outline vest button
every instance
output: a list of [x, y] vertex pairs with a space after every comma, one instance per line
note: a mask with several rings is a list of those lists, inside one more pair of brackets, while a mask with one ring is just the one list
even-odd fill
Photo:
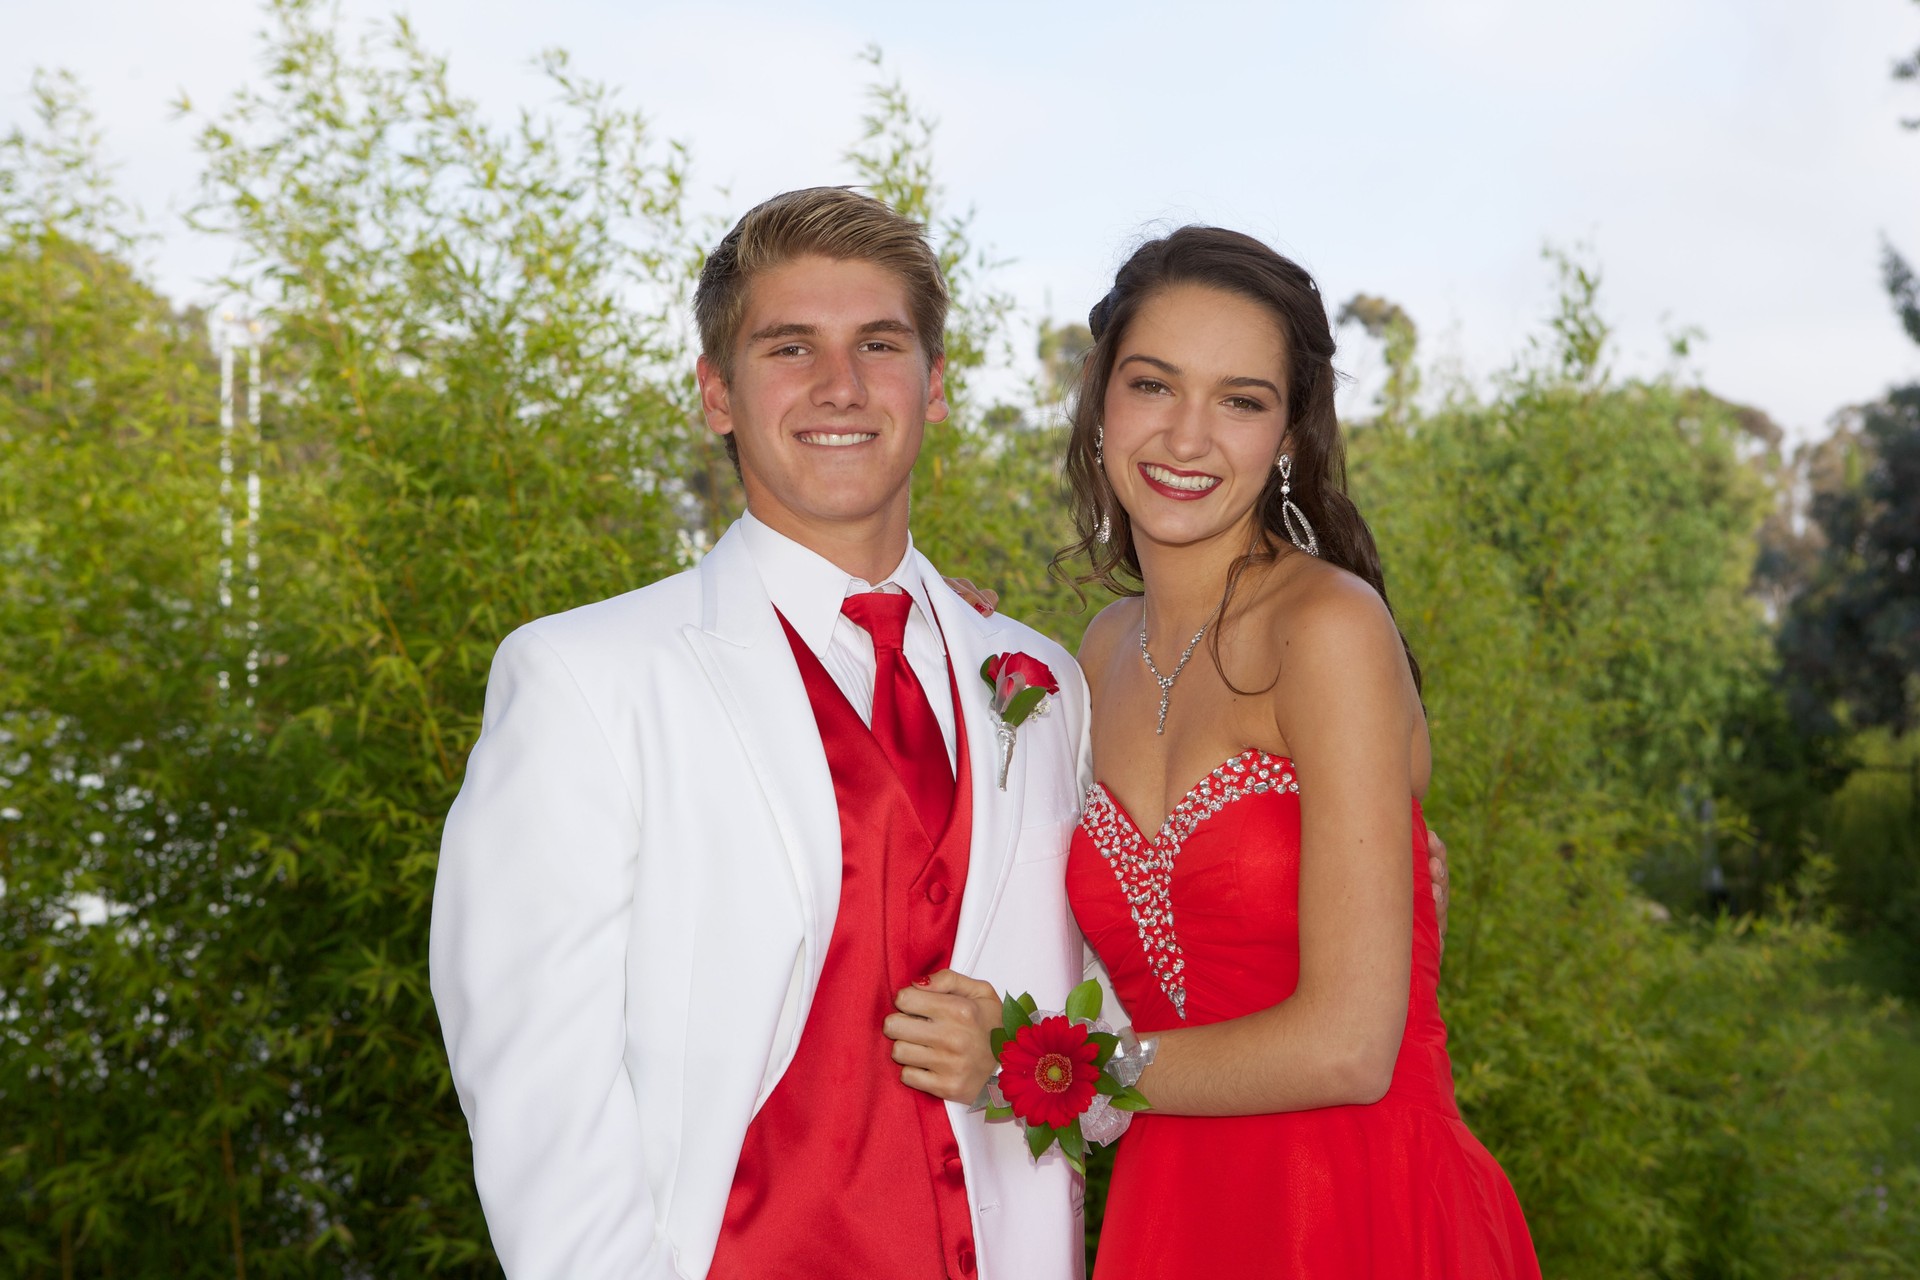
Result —
[[944, 903], [949, 896], [949, 891], [945, 883], [936, 880], [927, 888], [927, 899], [936, 906]]
[[956, 1155], [947, 1158], [944, 1163], [945, 1172], [956, 1182], [964, 1182], [964, 1168], [961, 1158]]
[[973, 1248], [967, 1244], [962, 1244], [957, 1251], [957, 1262], [963, 1274], [970, 1276], [975, 1273], [975, 1256]]

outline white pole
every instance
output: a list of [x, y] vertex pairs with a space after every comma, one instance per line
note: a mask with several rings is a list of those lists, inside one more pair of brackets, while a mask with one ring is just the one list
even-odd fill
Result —
[[[220, 445], [219, 531], [220, 543], [218, 598], [222, 619], [220, 630], [223, 641], [231, 636], [233, 523], [230, 503], [233, 471], [232, 436], [234, 426], [233, 399], [233, 357], [232, 344], [224, 328], [232, 322], [232, 313], [223, 313], [222, 328], [216, 331], [215, 340], [219, 351], [221, 380], [219, 417]], [[223, 642], [221, 656], [222, 664], [217, 673], [217, 686], [223, 699], [230, 689], [230, 675], [225, 665], [227, 653]]]
[[259, 684], [260, 587], [259, 524], [261, 516], [261, 479], [260, 472], [262, 449], [261, 429], [259, 324], [258, 320], [249, 322], [249, 365], [248, 416], [251, 435], [249, 469], [246, 482], [247, 508], [246, 565], [248, 599], [246, 677], [249, 688], [248, 705], [252, 704], [252, 690]]

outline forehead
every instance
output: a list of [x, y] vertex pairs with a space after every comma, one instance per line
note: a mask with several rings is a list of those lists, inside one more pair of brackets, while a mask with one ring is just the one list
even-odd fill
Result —
[[1203, 285], [1177, 284], [1155, 294], [1142, 304], [1127, 327], [1117, 355], [1148, 354], [1177, 365], [1196, 376], [1260, 376], [1279, 380], [1284, 373], [1287, 353], [1285, 335], [1278, 321], [1266, 307], [1239, 294]]
[[907, 284], [897, 273], [872, 261], [804, 255], [758, 272], [749, 282], [742, 314], [741, 337], [773, 325], [807, 325], [823, 328], [856, 327], [876, 321], [894, 321], [912, 328], [913, 318]]

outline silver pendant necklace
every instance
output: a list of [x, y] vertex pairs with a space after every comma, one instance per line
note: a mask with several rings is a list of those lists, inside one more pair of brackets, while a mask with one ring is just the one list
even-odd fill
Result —
[[1165, 676], [1160, 673], [1149, 651], [1147, 629], [1143, 611], [1143, 621], [1139, 642], [1141, 654], [1153, 678], [1160, 688], [1160, 695], [1156, 735], [1163, 735], [1172, 687], [1211, 623], [1211, 618], [1196, 631], [1183, 652], [1173, 671]]

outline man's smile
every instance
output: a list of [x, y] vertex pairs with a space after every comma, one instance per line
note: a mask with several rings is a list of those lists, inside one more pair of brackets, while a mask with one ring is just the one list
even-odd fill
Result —
[[849, 432], [837, 432], [817, 430], [798, 433], [795, 438], [804, 444], [837, 448], [863, 444], [878, 438], [878, 433], [857, 431]]

